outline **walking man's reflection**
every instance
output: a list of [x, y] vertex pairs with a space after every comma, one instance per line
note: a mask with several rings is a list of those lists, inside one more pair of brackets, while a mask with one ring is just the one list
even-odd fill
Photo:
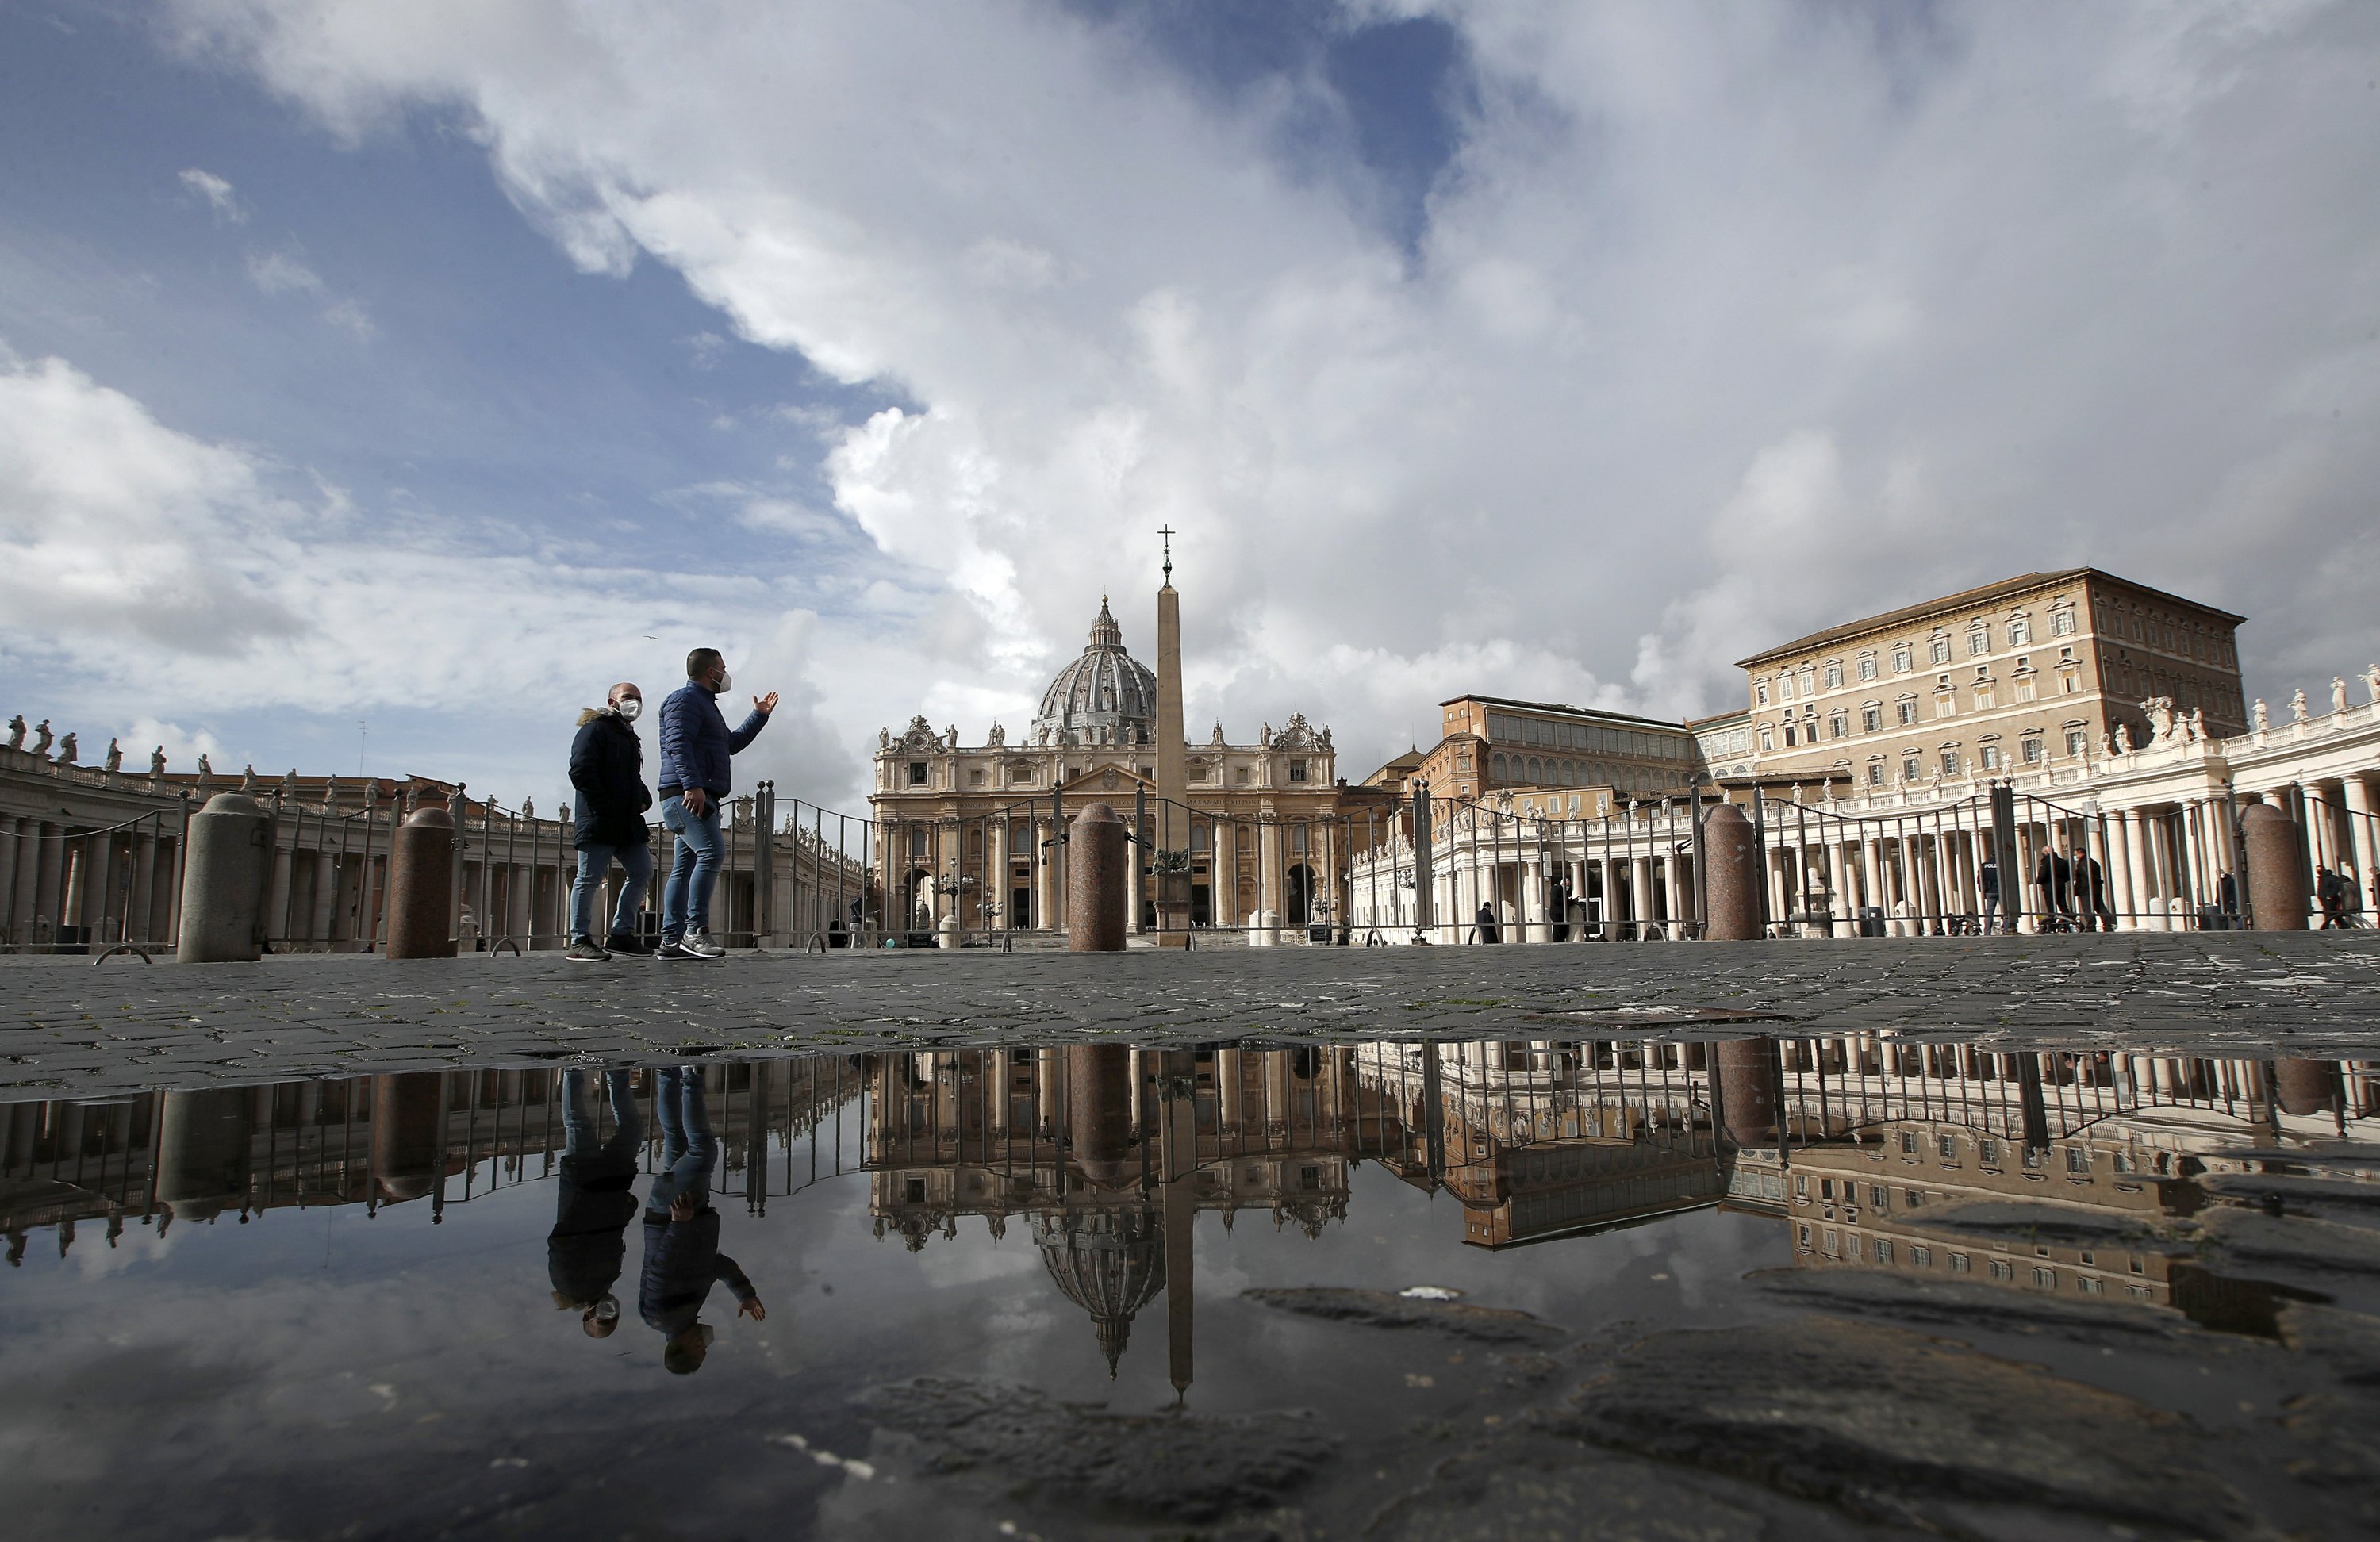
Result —
[[739, 1303], [738, 1313], [761, 1321], [766, 1312], [748, 1279], [734, 1261], [718, 1251], [720, 1218], [710, 1203], [711, 1176], [720, 1154], [708, 1117], [703, 1068], [697, 1066], [661, 1070], [655, 1109], [663, 1135], [662, 1168], [654, 1180], [644, 1216], [645, 1256], [640, 1286], [640, 1313], [648, 1325], [665, 1335], [664, 1365], [672, 1374], [690, 1374], [701, 1366], [714, 1330], [697, 1319], [714, 1282], [725, 1281]]
[[607, 1070], [603, 1078], [615, 1125], [611, 1139], [599, 1141], [599, 1126], [590, 1104], [587, 1071], [576, 1068], [563, 1073], [565, 1147], [561, 1160], [557, 1220], [549, 1236], [549, 1274], [557, 1308], [580, 1310], [585, 1333], [593, 1338], [608, 1337], [616, 1328], [620, 1305], [612, 1289], [624, 1266], [625, 1228], [638, 1210], [633, 1189], [645, 1132], [627, 1069]]

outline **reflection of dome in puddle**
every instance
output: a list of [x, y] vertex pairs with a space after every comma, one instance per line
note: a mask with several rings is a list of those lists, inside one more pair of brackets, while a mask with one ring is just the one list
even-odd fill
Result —
[[1062, 1293], [1089, 1314], [1112, 1378], [1129, 1335], [1132, 1317], [1163, 1290], [1165, 1270], [1162, 1238], [1154, 1215], [1145, 1209], [1036, 1216], [1033, 1228], [1034, 1240], [1047, 1269]]

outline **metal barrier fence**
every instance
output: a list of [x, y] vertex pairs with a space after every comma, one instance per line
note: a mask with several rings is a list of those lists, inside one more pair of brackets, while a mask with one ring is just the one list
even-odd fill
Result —
[[113, 951], [164, 951], [172, 948], [178, 919], [181, 865], [190, 804], [185, 795], [176, 807], [156, 809], [110, 825], [79, 830], [38, 820], [4, 821], [18, 828], [0, 828], [0, 874], [5, 874], [5, 903], [0, 905], [0, 952], [102, 954]]

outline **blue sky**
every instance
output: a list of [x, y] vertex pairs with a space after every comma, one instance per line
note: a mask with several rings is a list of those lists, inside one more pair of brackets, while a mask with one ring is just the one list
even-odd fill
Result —
[[2380, 13], [2349, 4], [2095, 8], [1353, 4], [614, 6], [586, 0], [184, 0], [0, 10], [0, 709], [220, 764], [351, 770], [373, 771], [459, 776], [504, 799], [557, 796], [570, 719], [617, 674], [664, 686], [698, 642], [790, 704], [746, 773], [851, 807], [879, 725], [1021, 723], [1106, 592], [1146, 654], [1158, 524], [1180, 528], [1195, 727], [1220, 717], [1236, 738], [1296, 709], [1335, 727], [1351, 776], [1427, 730], [1439, 698], [1472, 689], [1679, 714], [1730, 704], [1742, 652], [1855, 613], [2028, 569], [2089, 562], [2243, 611], [2251, 692], [2278, 698], [2380, 656], [2368, 598], [2380, 573]]

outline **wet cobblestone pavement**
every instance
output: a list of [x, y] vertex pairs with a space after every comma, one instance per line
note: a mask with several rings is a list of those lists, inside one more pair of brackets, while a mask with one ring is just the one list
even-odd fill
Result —
[[1254, 1036], [1285, 1042], [1371, 1036], [1534, 1037], [1661, 1026], [1722, 1037], [1749, 1016], [1785, 1028], [2080, 1048], [2151, 1045], [2176, 1052], [2344, 1054], [2380, 1044], [2380, 933], [2295, 934], [2192, 932], [2012, 938], [1449, 948], [1227, 950], [1097, 956], [996, 952], [737, 954], [714, 963], [571, 965], [553, 953], [397, 964], [372, 956], [311, 956], [188, 967], [128, 960], [16, 959], [0, 967], [0, 1099], [190, 1084], [609, 1058], [1092, 1041], [1191, 1044]]

